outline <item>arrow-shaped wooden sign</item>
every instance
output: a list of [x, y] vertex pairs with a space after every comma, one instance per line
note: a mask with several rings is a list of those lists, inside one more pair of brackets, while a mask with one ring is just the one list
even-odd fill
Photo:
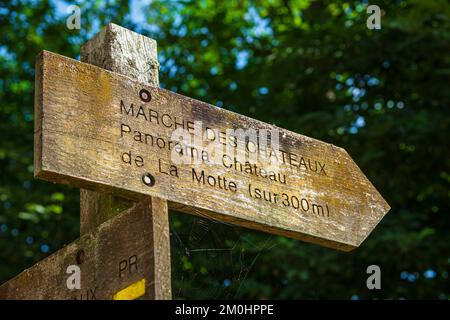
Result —
[[347, 251], [359, 246], [390, 208], [344, 149], [255, 120], [166, 90], [152, 87], [145, 83], [49, 52], [42, 52], [36, 64], [35, 131], [35, 176], [45, 180], [114, 193], [137, 200], [148, 195], [167, 199], [172, 209], [202, 216], [229, 223], [319, 244]]

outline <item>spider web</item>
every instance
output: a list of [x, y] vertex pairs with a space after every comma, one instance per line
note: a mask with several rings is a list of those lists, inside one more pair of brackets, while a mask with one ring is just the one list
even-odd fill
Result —
[[257, 292], [252, 292], [251, 287], [246, 284], [252, 281], [252, 277], [257, 274], [258, 261], [267, 251], [273, 249], [276, 245], [272, 235], [262, 233], [220, 222], [210, 220], [206, 218], [171, 212], [170, 217], [171, 243], [172, 277], [172, 291], [174, 299], [223, 299], [256, 298], [260, 297]]

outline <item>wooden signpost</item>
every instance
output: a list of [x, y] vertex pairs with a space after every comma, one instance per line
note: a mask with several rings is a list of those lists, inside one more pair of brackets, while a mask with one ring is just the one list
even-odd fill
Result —
[[[155, 295], [152, 277], [154, 261], [153, 242], [152, 231], [145, 227], [151, 218], [149, 210], [145, 208], [143, 202], [132, 208], [103, 223], [97, 230], [87, 234], [30, 268], [0, 287], [0, 300], [5, 299], [75, 299], [79, 300], [114, 299], [134, 299], [141, 298], [154, 299]], [[80, 280], [81, 288], [74, 290], [69, 289], [66, 283], [70, 275], [67, 268], [77, 264], [80, 268]]]
[[[130, 206], [136, 208], [149, 201], [159, 204], [159, 210], [150, 214], [149, 223], [144, 229], [157, 225], [162, 227], [151, 230], [154, 238], [165, 244], [166, 255], [152, 258], [160, 267], [170, 260], [167, 218], [167, 204], [172, 209], [258, 230], [302, 240], [341, 250], [349, 251], [359, 246], [388, 211], [389, 207], [344, 149], [298, 134], [159, 88], [155, 72], [156, 59], [140, 60], [139, 56], [156, 49], [151, 40], [114, 25], [110, 25], [92, 42], [87, 44], [82, 59], [92, 64], [84, 63], [46, 51], [40, 54], [36, 63], [35, 144], [35, 177], [49, 181], [72, 185], [83, 189], [81, 207], [82, 233], [95, 231], [101, 223], [114, 223], [111, 217]], [[170, 285], [170, 275], [153, 273], [154, 279], [164, 278]], [[54, 259], [64, 262], [69, 253], [60, 252]], [[135, 49], [127, 54], [126, 47]], [[160, 297], [171, 298], [169, 293]], [[147, 71], [150, 77], [141, 76]], [[92, 65], [97, 64], [111, 71]], [[101, 44], [108, 43], [105, 50]]]
[[[25, 271], [10, 281], [0, 286], [0, 298], [17, 299], [49, 298], [56, 299], [76, 298], [81, 299], [171, 299], [171, 288], [170, 245], [167, 200], [147, 197], [138, 203], [109, 194], [83, 189], [80, 192], [80, 233], [83, 239], [86, 234], [91, 234], [88, 239], [112, 218], [121, 213], [127, 224], [127, 228], [117, 228], [113, 231], [117, 239], [131, 239], [139, 234], [139, 230], [145, 229], [147, 233], [148, 259], [141, 259], [140, 271], [134, 275], [141, 277], [136, 283], [125, 277], [126, 287], [122, 289], [122, 283], [114, 279], [111, 272], [103, 272], [101, 277], [97, 278], [101, 271], [107, 271], [104, 265], [115, 266], [115, 273], [120, 272], [124, 265], [116, 262], [124, 252], [117, 251], [114, 243], [107, 242], [101, 259], [90, 260], [90, 264], [84, 264], [83, 273], [81, 278], [82, 290], [67, 290], [65, 279], [70, 275], [60, 273], [65, 267], [60, 259], [67, 259], [73, 263], [74, 259], [69, 247], [74, 246], [84, 253], [91, 251], [83, 245], [83, 241], [79, 240], [65, 248], [58, 251], [42, 262]], [[156, 41], [110, 23], [98, 34], [81, 48], [81, 60], [134, 78], [155, 86], [159, 86], [159, 65], [157, 59]], [[136, 215], [136, 210], [142, 215], [142, 219], [125, 218], [128, 215]], [[40, 282], [51, 289], [29, 289], [38, 286]], [[105, 285], [106, 279], [111, 279], [113, 285]], [[138, 252], [146, 253], [147, 247]], [[57, 267], [49, 267], [56, 262]], [[131, 259], [133, 264], [134, 255], [130, 255]], [[34, 103], [40, 101], [37, 96]]]
[[[143, 36], [114, 24], [109, 24], [103, 30], [81, 47], [80, 60], [114, 72], [122, 74], [147, 83], [155, 87], [159, 87], [159, 66], [157, 54], [157, 45], [155, 40]], [[148, 211], [149, 220], [139, 222], [146, 224], [146, 228], [151, 232], [153, 242], [152, 259], [153, 263], [152, 274], [148, 275], [151, 283], [150, 291], [154, 292], [153, 299], [171, 299], [170, 233], [169, 229], [167, 201], [160, 198], [147, 198], [139, 206]], [[127, 200], [108, 194], [85, 189], [80, 189], [80, 235], [84, 234], [94, 230], [103, 222], [108, 220], [127, 208], [134, 205]]]

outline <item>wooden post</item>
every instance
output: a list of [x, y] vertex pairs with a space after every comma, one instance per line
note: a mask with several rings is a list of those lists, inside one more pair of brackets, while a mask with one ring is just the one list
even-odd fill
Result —
[[[122, 74], [134, 79], [146, 82], [155, 87], [159, 87], [159, 65], [157, 55], [157, 46], [156, 41], [114, 24], [110, 23], [104, 29], [81, 48], [81, 61], [95, 65], [114, 72]], [[171, 288], [170, 243], [167, 201], [159, 198], [150, 198], [145, 200], [142, 207], [149, 211], [149, 221], [141, 221], [147, 224], [153, 235], [154, 271], [154, 281], [155, 299], [171, 299]], [[119, 213], [134, 205], [132, 202], [109, 194], [80, 189], [80, 231], [81, 236], [94, 230], [102, 223], [110, 219]]]

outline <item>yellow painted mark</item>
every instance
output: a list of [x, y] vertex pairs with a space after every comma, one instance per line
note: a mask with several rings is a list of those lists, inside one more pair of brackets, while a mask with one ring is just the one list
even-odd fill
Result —
[[114, 300], [133, 300], [138, 298], [144, 295], [145, 293], [145, 279], [142, 279], [138, 281], [133, 283], [127, 287], [121, 290], [114, 294], [113, 299]]

